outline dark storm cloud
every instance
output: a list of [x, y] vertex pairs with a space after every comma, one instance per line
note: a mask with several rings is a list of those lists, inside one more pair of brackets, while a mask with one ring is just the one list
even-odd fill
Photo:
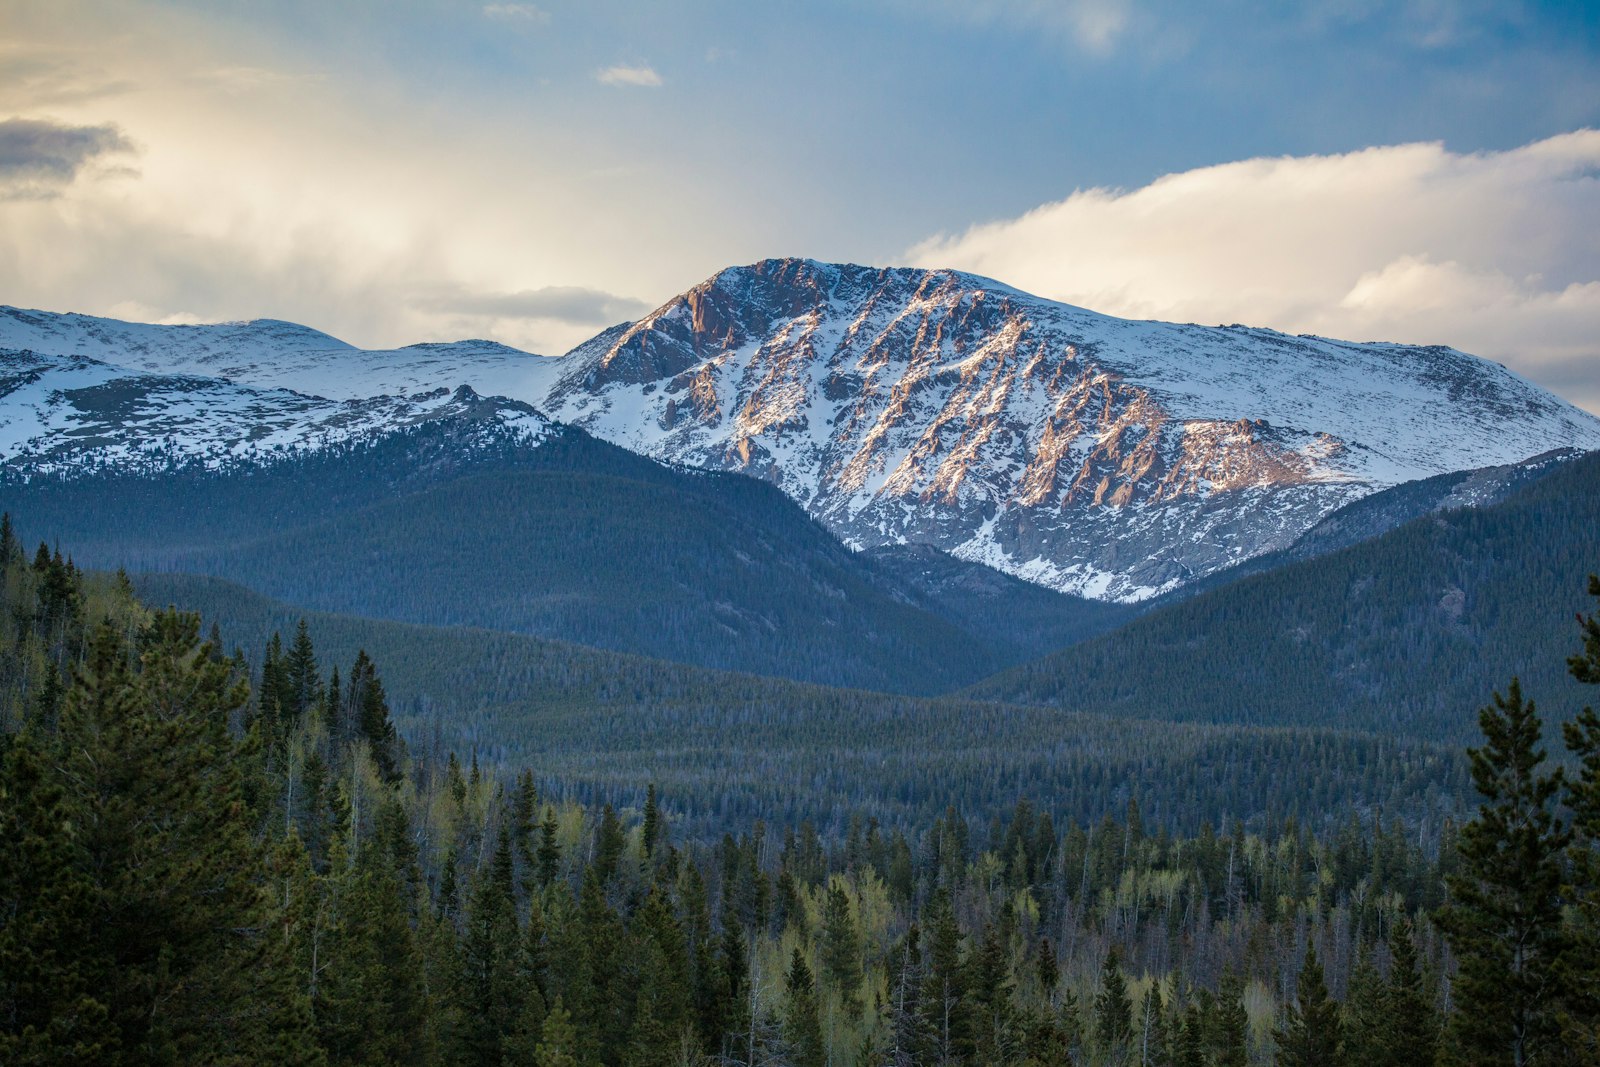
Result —
[[0, 121], [0, 198], [35, 198], [52, 196], [72, 181], [87, 164], [101, 156], [132, 151], [134, 147], [115, 125], [67, 127], [46, 120], [14, 118]]

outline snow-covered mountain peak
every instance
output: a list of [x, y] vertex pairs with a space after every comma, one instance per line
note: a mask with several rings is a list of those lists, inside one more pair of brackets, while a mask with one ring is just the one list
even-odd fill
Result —
[[853, 544], [925, 542], [1073, 592], [1122, 599], [1146, 597], [1257, 553], [1283, 546], [1329, 511], [1377, 488], [1446, 471], [1514, 461], [1556, 446], [1600, 447], [1600, 422], [1493, 363], [1446, 348], [1352, 343], [1238, 327], [1224, 328], [1120, 319], [1037, 297], [963, 272], [770, 260], [720, 272], [624, 330], [612, 331], [571, 352], [540, 407], [601, 436], [663, 460], [743, 471], [773, 480]]
[[[269, 442], [332, 440], [337, 428], [420, 418], [451, 408], [454, 419], [493, 409], [484, 426], [555, 417], [658, 460], [754, 475], [772, 481], [852, 545], [928, 544], [1064, 591], [1124, 601], [1152, 596], [1294, 540], [1337, 507], [1392, 484], [1441, 473], [1511, 463], [1554, 448], [1600, 448], [1600, 421], [1497, 365], [1448, 348], [1346, 342], [1259, 329], [1127, 320], [1044, 299], [965, 272], [773, 259], [721, 271], [635, 322], [614, 326], [557, 360], [478, 340], [365, 352], [307, 328], [267, 320], [202, 327], [151, 326], [6, 309], [0, 315], [0, 346], [52, 355], [48, 369], [0, 366], [13, 393], [0, 406], [0, 443], [36, 456], [80, 442], [183, 435], [176, 396], [186, 392], [234, 415], [189, 434], [207, 456]], [[110, 376], [101, 385], [67, 385], [69, 375]], [[104, 397], [122, 397], [117, 430]], [[496, 396], [534, 405], [518, 415]]]

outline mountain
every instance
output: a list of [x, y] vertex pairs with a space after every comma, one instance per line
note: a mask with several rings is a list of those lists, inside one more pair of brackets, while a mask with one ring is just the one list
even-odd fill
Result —
[[267, 463], [286, 456], [333, 448], [440, 419], [536, 445], [550, 430], [551, 422], [526, 404], [502, 399], [484, 400], [467, 387], [341, 402], [281, 389], [252, 387], [217, 378], [136, 371], [83, 356], [44, 355], [30, 351], [0, 350], [0, 484], [44, 475], [62, 479], [104, 471], [127, 473], [191, 466], [220, 469], [230, 465]]
[[1385, 487], [1450, 471], [1514, 462], [1557, 447], [1600, 448], [1600, 421], [1496, 365], [1447, 348], [1351, 343], [1238, 327], [1217, 328], [1124, 320], [1045, 300], [967, 274], [771, 260], [723, 271], [627, 328], [609, 331], [565, 356], [547, 393], [529, 399], [548, 414], [641, 453], [677, 463], [749, 473], [775, 483], [852, 546], [923, 542], [1060, 590], [1112, 600], [1147, 599], [1263, 552], [1284, 548], [1337, 508]]
[[468, 386], [478, 393], [526, 399], [541, 392], [554, 370], [554, 361], [487, 340], [416, 344], [392, 350], [364, 350], [309, 327], [273, 319], [205, 325], [141, 324], [78, 314], [60, 314], [0, 306], [0, 349], [61, 356], [79, 356], [133, 371], [166, 376], [201, 377], [268, 389], [282, 389], [337, 400], [422, 394]]
[[[985, 583], [977, 565], [949, 562], [989, 592], [983, 603], [995, 625], [846, 548], [773, 487], [743, 476], [671, 468], [543, 419], [517, 402], [480, 398], [464, 387], [412, 421], [283, 451], [207, 450], [217, 427], [234, 424], [210, 411], [205, 434], [191, 434], [171, 450], [146, 454], [142, 465], [51, 467], [43, 442], [84, 441], [82, 396], [68, 389], [49, 411], [58, 426], [26, 452], [0, 468], [0, 503], [28, 537], [71, 546], [78, 564], [223, 576], [302, 607], [444, 626], [476, 626], [560, 639], [713, 667], [902, 692], [932, 693], [957, 687], [1121, 621], [1118, 611], [996, 575]], [[327, 410], [364, 410], [362, 402], [339, 403], [211, 381], [206, 389], [256, 418], [250, 398]], [[171, 398], [164, 375], [123, 375], [116, 388], [139, 391], [141, 410]], [[110, 442], [141, 439], [143, 422], [126, 419], [120, 431], [95, 422], [92, 431]], [[124, 455], [115, 442], [100, 450]]]
[[[1594, 609], [1583, 576], [1600, 571], [1600, 452], [1552, 465], [1495, 504], [1431, 511], [1375, 538], [1255, 575], [1152, 612], [1120, 629], [1002, 674], [967, 691], [967, 696], [1093, 712], [1188, 721], [1317, 726], [1401, 734], [1454, 744], [1477, 736], [1476, 711], [1517, 674], [1550, 723], [1567, 717], [1591, 697], [1567, 675], [1566, 661], [1581, 645], [1574, 615]], [[1454, 479], [1458, 490], [1487, 476]]]
[[[479, 395], [502, 395], [637, 453], [680, 466], [742, 473], [773, 483], [849, 547], [927, 546], [1063, 592], [1106, 601], [1139, 602], [1206, 585], [1250, 560], [1289, 550], [1323, 520], [1384, 489], [1457, 472], [1513, 464], [1552, 450], [1600, 448], [1600, 421], [1494, 364], [1447, 348], [1352, 343], [1238, 327], [1207, 327], [1119, 319], [1031, 296], [996, 282], [961, 273], [772, 260], [723, 271], [634, 323], [615, 326], [556, 360], [477, 341], [366, 352], [309, 329], [271, 320], [209, 326], [144, 326], [82, 316], [0, 309], [0, 345], [20, 376], [41, 372], [37, 364], [117, 367], [163, 381], [164, 406], [122, 396], [138, 389], [122, 379], [94, 394], [42, 383], [0, 398], [0, 415], [10, 430], [5, 466], [66, 471], [75, 449], [86, 466], [122, 461], [104, 442], [164, 435], [159, 449], [215, 453], [343, 440], [343, 426], [414, 420], [467, 384]], [[218, 380], [262, 396], [292, 385], [296, 393], [272, 402], [292, 407], [311, 394], [331, 402], [299, 421], [262, 408], [228, 422], [229, 404], [209, 411]], [[1379, 508], [1343, 530], [1378, 533], [1393, 516]]]

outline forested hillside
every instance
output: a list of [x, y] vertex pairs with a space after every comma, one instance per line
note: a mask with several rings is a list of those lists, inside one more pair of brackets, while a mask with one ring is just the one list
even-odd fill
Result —
[[543, 636], [714, 667], [900, 692], [945, 691], [1115, 624], [1126, 612], [995, 576], [982, 602], [991, 605], [980, 618], [847, 550], [777, 490], [754, 479], [669, 468], [566, 428], [532, 444], [506, 438], [469, 415], [429, 422], [385, 437], [215, 471], [183, 466], [158, 474], [12, 479], [0, 496], [26, 534], [69, 546], [83, 565], [215, 574], [307, 608], [438, 625], [468, 625]]
[[[1485, 813], [1419, 850], [1407, 828], [1354, 815], [1323, 834], [1277, 818], [1255, 834], [1234, 823], [1176, 837], [1131, 802], [1120, 819], [1058, 820], [1020, 796], [1004, 816], [978, 820], [960, 809], [895, 828], [858, 814], [831, 844], [803, 820], [700, 840], [684, 834], [674, 795], [648, 788], [640, 805], [570, 803], [535, 779], [402, 739], [392, 724], [383, 667], [365, 653], [330, 669], [307, 628], [269, 650], [257, 671], [203, 639], [199, 616], [144, 610], [121, 579], [96, 579], [43, 548], [28, 562], [6, 524], [0, 532], [0, 739], [0, 1062], [19, 1065], [72, 1063], [702, 1065], [949, 1064], [1238, 1065], [1342, 1062], [1416, 1067], [1442, 1050], [1447, 1062], [1567, 1063], [1594, 1050], [1592, 1003], [1600, 723], [1590, 711], [1567, 729], [1584, 768], [1565, 795], [1571, 827], [1552, 810], [1561, 782], [1540, 770], [1538, 717], [1514, 689], [1481, 716], [1487, 743], [1472, 756]], [[1600, 682], [1600, 622], [1589, 619], [1576, 675]]]
[[1545, 702], [1574, 704], [1581, 696], [1562, 667], [1575, 613], [1586, 606], [1576, 576], [1600, 567], [1600, 452], [1561, 465], [1496, 505], [1430, 514], [1370, 541], [1253, 577], [1151, 613], [1108, 635], [1001, 674], [967, 691], [972, 696], [1178, 721], [1315, 725], [1461, 742], [1476, 728], [1469, 710], [1511, 673], [1521, 674], [1526, 691]]
[[1018, 795], [1029, 795], [1055, 818], [1094, 820], [1138, 798], [1150, 823], [1193, 832], [1203, 823], [1292, 815], [1319, 828], [1347, 809], [1402, 814], [1436, 831], [1441, 814], [1459, 811], [1466, 792], [1465, 765], [1454, 751], [1428, 743], [1318, 730], [1162, 725], [969, 700], [916, 699], [706, 670], [513, 635], [461, 628], [434, 628], [299, 611], [216, 579], [147, 574], [138, 581], [148, 601], [200, 611], [242, 642], [258, 665], [275, 632], [281, 648], [292, 641], [302, 615], [328, 658], [347, 663], [362, 649], [383, 664], [397, 720], [408, 735], [497, 762], [537, 766], [543, 783], [578, 798], [642, 799], [642, 781], [655, 780], [673, 795], [696, 833], [766, 821], [812, 819], [826, 832], [842, 834], [852, 813], [898, 826], [930, 818], [952, 803], [984, 821], [1009, 809]]

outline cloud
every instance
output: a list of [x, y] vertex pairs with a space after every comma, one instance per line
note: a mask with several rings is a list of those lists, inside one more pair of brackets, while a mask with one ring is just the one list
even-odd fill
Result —
[[484, 16], [494, 20], [542, 25], [549, 23], [551, 17], [548, 12], [532, 4], [522, 3], [494, 3], [483, 6], [482, 11]]
[[619, 65], [597, 70], [595, 77], [600, 83], [612, 86], [651, 87], [660, 87], [664, 81], [650, 65], [628, 66]]
[[535, 319], [577, 324], [606, 325], [636, 318], [650, 310], [650, 304], [631, 298], [617, 296], [600, 290], [576, 286], [549, 286], [513, 293], [491, 294], [461, 292], [424, 298], [418, 302], [428, 309], [459, 314], [506, 319]]
[[85, 167], [98, 157], [133, 151], [133, 146], [115, 125], [67, 126], [44, 120], [14, 118], [0, 121], [0, 199], [35, 199], [53, 197], [72, 182]]
[[1600, 131], [1584, 129], [1506, 151], [1463, 154], [1433, 142], [1379, 147], [1338, 155], [1255, 159], [1172, 174], [1133, 190], [1089, 188], [1015, 218], [928, 239], [908, 252], [914, 264], [971, 270], [1052, 298], [1123, 316], [1219, 323], [1237, 322], [1354, 339], [1447, 344], [1497, 360], [1600, 413], [1600, 191]]

